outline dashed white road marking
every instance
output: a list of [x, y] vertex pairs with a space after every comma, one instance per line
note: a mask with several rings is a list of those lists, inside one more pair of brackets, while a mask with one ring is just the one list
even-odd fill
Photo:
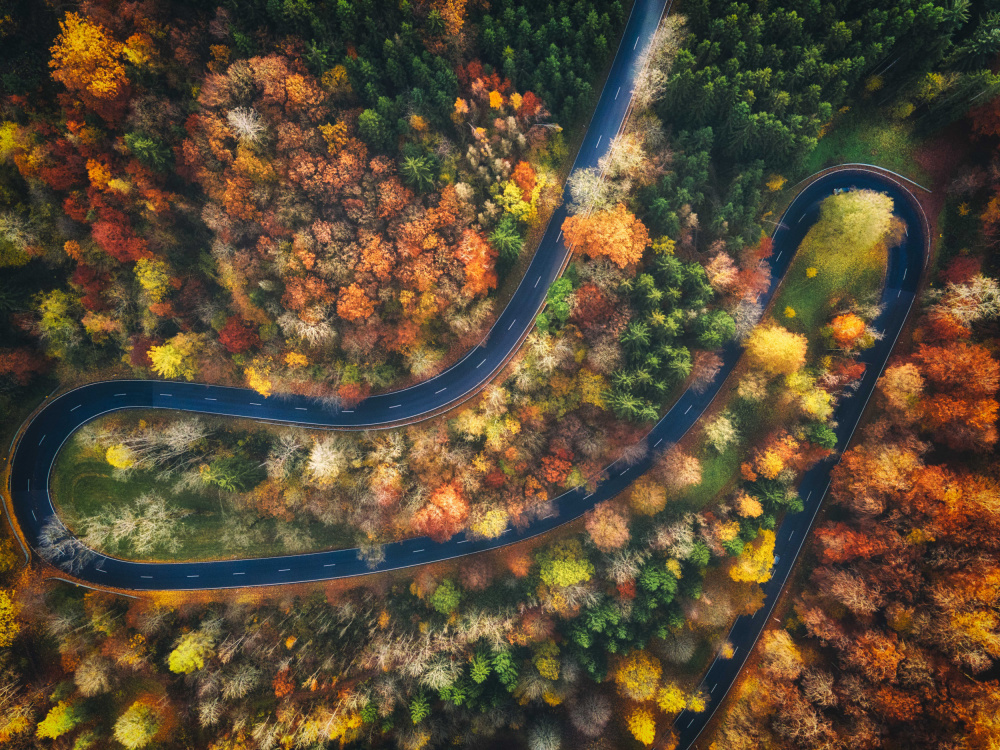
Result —
[[555, 513], [551, 513], [548, 515], [543, 517], [543, 521], [544, 520], [551, 518], [555, 516]]
[[78, 405], [74, 407], [70, 410], [71, 412], [76, 410], [77, 409], [81, 408], [82, 404], [78, 404]]
[[776, 258], [776, 262], [780, 260], [781, 255], [783, 254], [783, 249], [778, 255]]
[[485, 363], [486, 359], [485, 358], [477, 365], [476, 369], [478, 369]]
[[193, 575], [188, 575], [185, 577], [190, 578], [197, 578], [201, 576], [198, 574], [191, 574]]
[[336, 563], [332, 563], [328, 564], [324, 564], [323, 567], [332, 567], [336, 565]]
[[690, 411], [693, 406], [694, 405], [689, 405], [689, 406], [685, 412], [684, 413], [685, 415]]
[[595, 149], [598, 148], [603, 137], [603, 134], [600, 134], [597, 143], [595, 146]]
[[402, 405], [400, 404], [395, 404], [397, 405], [392, 405], [388, 408], [393, 409], [398, 408]]
[[309, 410], [305, 407], [296, 407], [295, 406], [296, 410], [306, 411]]
[[36, 522], [37, 520], [37, 516], [35, 513], [34, 509], [32, 509], [31, 512], [33, 517]]
[[538, 284], [540, 283], [541, 277], [540, 275], [536, 280], [535, 284], [534, 284], [533, 288], [537, 288]]
[[158, 395], [162, 396], [167, 397], [172, 397], [172, 394], [168, 393], [161, 393]]
[[260, 406], [263, 404], [255, 402], [250, 402], [250, 405], [256, 406]]
[[619, 94], [621, 89], [620, 85], [616, 91], [615, 100], [617, 100]]
[[152, 579], [153, 577], [154, 576], [146, 575], [142, 575], [141, 578], [146, 579]]
[[813, 493], [813, 491], [809, 491], [811, 492], [807, 495], [806, 502], [808, 502], [811, 497], [811, 496]]
[[415, 550], [414, 549], [412, 553], [416, 554], [417, 553], [424, 552], [425, 550], [424, 548], [420, 548], [422, 549]]
[[508, 331], [511, 330], [511, 329], [516, 322], [516, 317], [511, 323], [508, 328]]
[[48, 434], [44, 435], [43, 435], [38, 444], [40, 446], [44, 440], [47, 435]]
[[637, 37], [633, 47], [633, 50], [635, 50], [637, 46], [639, 39], [638, 37]]
[[467, 540], [462, 540], [457, 542], [457, 544], [471, 543], [469, 542], [472, 540], [465, 539]]
[[217, 398], [207, 397], [205, 397], [204, 400], [209, 401], [217, 401]]
[[292, 569], [288, 568], [284, 568], [286, 569], [279, 569], [278, 572], [288, 572]]
[[113, 395], [116, 397], [126, 396], [126, 393], [117, 393]]
[[245, 575], [245, 572], [234, 572], [232, 575], [234, 576], [241, 575]]
[[447, 387], [443, 388], [442, 388], [437, 391], [436, 390], [434, 395], [437, 395], [447, 390]]
[[663, 438], [660, 438], [653, 446], [654, 448], [658, 446], [663, 442]]

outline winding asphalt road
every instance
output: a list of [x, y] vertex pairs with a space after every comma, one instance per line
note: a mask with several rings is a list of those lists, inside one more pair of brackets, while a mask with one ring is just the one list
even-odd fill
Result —
[[[267, 558], [183, 563], [145, 563], [121, 560], [97, 554], [75, 576], [96, 586], [132, 590], [194, 590], [297, 583], [361, 575], [425, 564], [496, 548], [542, 534], [575, 519], [600, 502], [615, 496], [650, 467], [658, 454], [677, 441], [697, 422], [741, 357], [742, 349], [735, 341], [722, 349], [723, 368], [703, 394], [689, 388], [648, 434], [646, 456], [635, 463], [617, 462], [606, 468], [591, 491], [582, 486], [566, 492], [537, 509], [536, 517], [524, 530], [508, 529], [499, 539], [487, 540], [457, 536], [441, 544], [420, 536], [386, 545], [384, 561], [372, 569], [359, 559], [355, 549]], [[270, 403], [251, 391], [192, 384], [155, 381], [104, 381], [66, 393], [46, 405], [23, 430], [12, 460], [10, 486], [17, 522], [31, 546], [36, 546], [43, 523], [55, 514], [48, 488], [50, 473], [60, 447], [75, 430], [103, 413], [129, 408], [158, 408], [264, 419], [329, 428], [342, 426], [343, 413], [327, 413], [308, 400]], [[886, 335], [861, 357], [868, 366], [859, 388], [836, 406], [838, 445], [847, 445], [909, 312], [923, 271], [927, 235], [926, 222], [915, 199], [898, 181], [858, 168], [836, 171], [810, 184], [793, 200], [774, 235], [771, 286], [759, 301], [768, 304], [805, 234], [818, 215], [819, 203], [837, 189], [866, 188], [884, 191], [894, 198], [896, 212], [908, 226], [905, 243], [891, 251], [882, 299], [885, 308], [874, 325]], [[729, 637], [739, 655], [748, 652], [792, 566], [829, 483], [830, 460], [808, 471], [798, 489], [807, 511], [787, 517], [777, 530], [775, 574], [766, 588], [767, 602], [754, 618], [740, 618]], [[706, 693], [715, 698], [715, 687], [737, 672], [743, 659], [717, 660], [706, 678]], [[678, 725], [686, 736], [704, 726], [706, 714], [681, 715]]]

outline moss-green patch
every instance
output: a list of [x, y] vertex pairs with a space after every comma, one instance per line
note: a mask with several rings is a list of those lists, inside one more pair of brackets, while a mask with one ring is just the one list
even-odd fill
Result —
[[923, 184], [928, 184], [930, 178], [919, 166], [913, 156], [919, 143], [908, 123], [894, 120], [886, 113], [879, 110], [861, 108], [838, 115], [835, 119], [831, 130], [820, 141], [806, 161], [804, 173], [810, 174], [830, 166], [847, 163], [860, 163], [873, 164], [892, 170]]
[[[869, 223], [872, 230], [883, 226], [891, 219], [887, 206], [892, 203], [884, 196], [866, 190], [857, 193], [834, 195], [824, 201], [820, 218], [806, 236], [784, 278], [772, 308], [772, 318], [792, 331], [806, 334], [812, 344], [818, 343], [820, 328], [828, 323], [831, 314], [853, 301], [874, 301], [882, 286], [888, 257], [887, 245], [897, 244], [893, 232], [899, 228], [895, 223], [883, 242], [878, 239], [884, 232], [849, 231], [874, 214], [878, 216]], [[857, 201], [861, 206], [849, 206], [846, 215], [838, 202]], [[872, 200], [863, 200], [867, 194]]]
[[[84, 446], [77, 439], [70, 439], [59, 454], [52, 475], [50, 487], [55, 508], [63, 522], [75, 533], [83, 529], [88, 521], [113, 503], [130, 503], [146, 493], [162, 496], [171, 508], [191, 512], [179, 521], [178, 548], [174, 551], [162, 549], [144, 557], [136, 555], [127, 547], [120, 551], [99, 550], [119, 557], [176, 561], [186, 561], [283, 555], [291, 552], [278, 536], [278, 524], [274, 519], [259, 517], [246, 518], [248, 511], [234, 505], [224, 492], [210, 488], [199, 491], [174, 492], [170, 482], [158, 480], [154, 472], [132, 470], [123, 482], [116, 479], [110, 466], [97, 452]], [[350, 530], [340, 526], [325, 526], [317, 522], [298, 519], [289, 524], [291, 532], [310, 537], [312, 544], [296, 553], [355, 546]], [[239, 517], [248, 522], [254, 533], [254, 544], [238, 546], [227, 542], [226, 523]]]

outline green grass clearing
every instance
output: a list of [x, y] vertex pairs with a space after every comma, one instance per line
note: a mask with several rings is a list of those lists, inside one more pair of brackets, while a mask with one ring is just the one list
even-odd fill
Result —
[[820, 341], [819, 330], [828, 323], [832, 314], [850, 303], [875, 301], [882, 286], [888, 258], [888, 247], [897, 244], [902, 237], [902, 226], [891, 214], [892, 200], [883, 194], [872, 191], [854, 191], [829, 197], [822, 203], [821, 216], [803, 240], [775, 298], [772, 309], [772, 318], [790, 330], [806, 334], [814, 346]]
[[810, 174], [830, 166], [848, 163], [874, 164], [892, 170], [923, 184], [927, 184], [929, 177], [914, 160], [914, 153], [920, 141], [913, 136], [911, 124], [893, 120], [886, 113], [868, 108], [849, 111], [835, 117], [833, 129], [818, 141], [817, 146], [806, 161], [804, 172]]
[[170, 509], [189, 513], [175, 523], [175, 548], [160, 545], [149, 554], [137, 554], [127, 541], [120, 547], [98, 547], [98, 551], [114, 556], [140, 560], [192, 561], [247, 557], [262, 557], [356, 546], [353, 537], [346, 527], [324, 525], [315, 521], [297, 520], [285, 523], [269, 518], [250, 517], [248, 511], [239, 507], [221, 491], [210, 489], [195, 492], [187, 490], [175, 491], [172, 480], [159, 480], [154, 472], [131, 471], [120, 481], [99, 451], [85, 445], [75, 435], [60, 452], [53, 471], [50, 489], [57, 514], [72, 532], [82, 534], [93, 519], [108, 510], [110, 503], [122, 507], [149, 493], [165, 499]]

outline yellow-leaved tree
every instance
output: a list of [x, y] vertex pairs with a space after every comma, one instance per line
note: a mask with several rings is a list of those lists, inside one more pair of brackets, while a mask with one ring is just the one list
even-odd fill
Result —
[[10, 592], [4, 590], [0, 590], [0, 646], [5, 648], [11, 645], [16, 638], [20, 631], [20, 624], [17, 618], [18, 611], [18, 607], [15, 600], [11, 597]]
[[739, 557], [735, 560], [728, 573], [734, 581], [752, 583], [766, 583], [770, 578], [774, 562], [775, 532], [770, 530], [762, 530], [758, 539], [754, 542], [745, 546]]
[[808, 343], [806, 337], [792, 332], [777, 324], [770, 324], [756, 327], [746, 341], [746, 352], [752, 364], [757, 368], [769, 373], [786, 375], [796, 372], [804, 365]]
[[151, 347], [149, 353], [153, 370], [164, 378], [173, 378], [182, 377], [189, 381], [193, 379], [197, 371], [197, 356], [200, 352], [204, 344], [204, 338], [201, 334], [189, 333], [179, 333], [163, 345]]
[[657, 691], [662, 673], [662, 667], [658, 659], [645, 651], [641, 650], [636, 650], [623, 659], [615, 673], [615, 680], [619, 693], [632, 700], [643, 701], [652, 698]]
[[116, 444], [109, 447], [106, 452], [105, 457], [108, 464], [117, 469], [125, 470], [132, 467], [135, 463], [135, 456], [132, 450], [126, 446], [121, 444]]
[[211, 658], [214, 654], [214, 642], [212, 636], [200, 630], [190, 632], [182, 635], [173, 651], [169, 654], [168, 661], [169, 668], [172, 672], [187, 674], [203, 668], [206, 660]]
[[647, 746], [652, 745], [656, 732], [656, 724], [652, 712], [645, 708], [636, 708], [629, 715], [627, 721], [629, 730], [638, 741]]
[[137, 280], [152, 303], [162, 301], [169, 291], [169, 284], [170, 278], [168, 266], [165, 262], [153, 259], [141, 258], [136, 262], [134, 270]]
[[60, 23], [61, 33], [51, 49], [52, 55], [49, 65], [53, 70], [52, 77], [71, 91], [84, 92], [98, 99], [115, 99], [129, 83], [122, 60], [124, 47], [112, 37], [109, 31], [99, 24], [94, 23], [76, 13], [69, 12]]
[[139, 750], [150, 744], [154, 739], [162, 724], [162, 718], [155, 708], [146, 701], [136, 701], [119, 717], [114, 726], [114, 736], [116, 740], [130, 750]]

